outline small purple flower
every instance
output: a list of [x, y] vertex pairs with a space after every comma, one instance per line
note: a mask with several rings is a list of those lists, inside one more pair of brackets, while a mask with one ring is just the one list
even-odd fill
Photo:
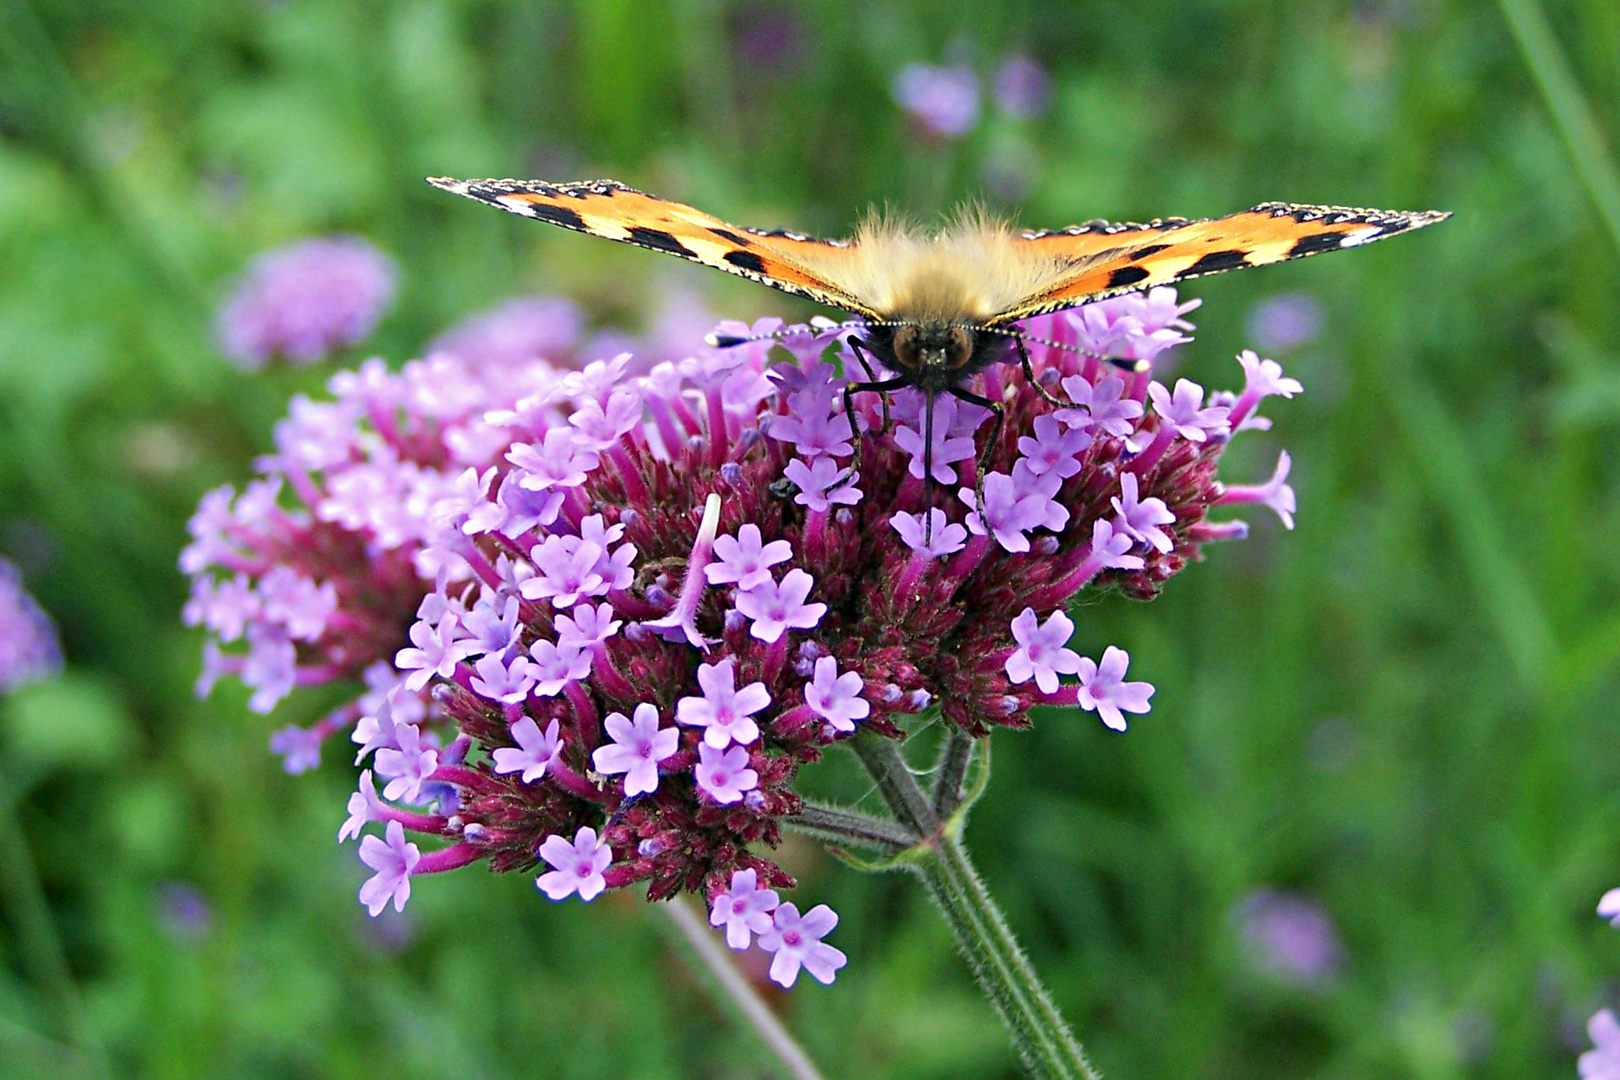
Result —
[[1600, 916], [1610, 921], [1611, 925], [1620, 930], [1620, 888], [1609, 889], [1601, 898], [1596, 910]]
[[359, 858], [376, 873], [360, 887], [359, 900], [366, 905], [371, 916], [376, 917], [391, 900], [396, 911], [402, 911], [411, 894], [410, 875], [420, 861], [421, 855], [418, 845], [405, 841], [402, 824], [397, 821], [389, 821], [385, 830], [386, 842], [374, 836], [366, 836], [360, 841]]
[[824, 457], [848, 457], [853, 451], [852, 436], [849, 418], [841, 412], [828, 413], [818, 408], [810, 412], [771, 417], [768, 429], [770, 437], [787, 442], [792, 442], [804, 458], [814, 460]]
[[863, 493], [854, 486], [860, 475], [841, 468], [831, 457], [816, 457], [808, 466], [803, 459], [795, 459], [787, 463], [784, 472], [785, 477], [800, 489], [794, 501], [814, 512], [826, 514], [833, 504], [858, 505]]
[[586, 603], [576, 604], [568, 614], [560, 614], [555, 617], [554, 624], [560, 649], [587, 649], [605, 642], [617, 634], [623, 625], [622, 621], [615, 618], [615, 612], [610, 603], [603, 602], [594, 606]]
[[1094, 435], [1100, 433], [1123, 438], [1133, 433], [1135, 419], [1143, 415], [1144, 408], [1141, 402], [1124, 396], [1125, 382], [1117, 376], [1107, 375], [1094, 385], [1083, 376], [1075, 375], [1062, 380], [1062, 388], [1074, 407], [1057, 411], [1054, 415], [1065, 424], [1085, 430]]
[[984, 514], [979, 513], [978, 494], [973, 487], [961, 487], [958, 497], [971, 509], [965, 521], [969, 531], [976, 535], [991, 535], [1006, 552], [1020, 553], [1030, 551], [1027, 532], [1046, 523], [1051, 498], [1040, 490], [1020, 490], [1015, 477], [992, 471], [983, 480]]
[[570, 608], [586, 597], [605, 595], [610, 589], [610, 584], [597, 567], [604, 553], [598, 546], [582, 542], [578, 537], [553, 535], [548, 537], [530, 553], [537, 574], [521, 584], [520, 591], [524, 598], [533, 600], [548, 599], [555, 608]]
[[413, 724], [400, 724], [395, 727], [397, 746], [378, 749], [374, 756], [374, 765], [378, 776], [390, 779], [383, 792], [385, 798], [396, 801], [415, 802], [420, 800], [423, 786], [439, 765], [440, 754], [436, 748], [424, 744], [419, 728]]
[[826, 904], [818, 905], [801, 916], [793, 903], [782, 903], [774, 910], [771, 930], [760, 935], [759, 944], [762, 949], [775, 954], [769, 972], [771, 979], [784, 987], [792, 987], [801, 967], [824, 985], [834, 981], [835, 973], [847, 963], [846, 954], [821, 940], [837, 926], [838, 916]]
[[517, 655], [507, 661], [498, 653], [489, 653], [475, 662], [475, 673], [469, 680], [471, 688], [481, 695], [504, 704], [520, 704], [525, 701], [538, 680], [533, 663], [525, 656]]
[[518, 744], [517, 748], [496, 748], [492, 754], [496, 774], [521, 772], [521, 781], [527, 784], [535, 783], [544, 777], [549, 766], [555, 761], [560, 748], [559, 723], [553, 718], [543, 735], [533, 718], [524, 717], [510, 727], [512, 739]]
[[1203, 407], [1204, 392], [1202, 387], [1186, 379], [1178, 379], [1173, 394], [1157, 381], [1150, 383], [1148, 390], [1156, 411], [1165, 427], [1186, 440], [1200, 443], [1211, 437], [1225, 434], [1228, 430], [1227, 416], [1230, 410], [1224, 406]]
[[1294, 529], [1294, 517], [1297, 507], [1294, 490], [1286, 481], [1291, 468], [1291, 458], [1286, 450], [1280, 452], [1278, 463], [1270, 480], [1262, 485], [1229, 485], [1217, 501], [1218, 505], [1253, 503], [1265, 505], [1275, 512], [1287, 530]]
[[1149, 711], [1149, 701], [1155, 689], [1148, 681], [1125, 682], [1124, 677], [1129, 661], [1128, 652], [1113, 646], [1107, 646], [1100, 664], [1087, 657], [1080, 657], [1078, 672], [1080, 683], [1078, 701], [1083, 709], [1097, 712], [1107, 727], [1117, 731], [1127, 730], [1122, 711], [1140, 714]]
[[732, 875], [728, 890], [714, 897], [709, 919], [711, 927], [725, 927], [727, 945], [736, 951], [748, 948], [755, 934], [762, 935], [770, 931], [773, 925], [772, 914], [780, 904], [776, 891], [759, 886], [755, 869], [750, 868], [736, 871]]
[[678, 751], [680, 736], [675, 727], [660, 729], [658, 710], [654, 705], [643, 703], [634, 708], [634, 722], [617, 712], [609, 714], [604, 721], [604, 729], [613, 743], [596, 748], [592, 759], [595, 770], [605, 775], [625, 774], [625, 795], [630, 796], [653, 793], [658, 785], [658, 765]]
[[741, 744], [753, 743], [759, 736], [759, 728], [751, 717], [769, 706], [771, 697], [763, 683], [753, 682], [738, 690], [735, 686], [734, 659], [728, 657], [714, 664], [699, 664], [696, 678], [703, 692], [703, 697], [683, 697], [677, 703], [676, 720], [681, 725], [704, 727], [704, 743], [717, 751], [734, 742]]
[[918, 479], [925, 479], [924, 466], [925, 455], [931, 462], [933, 479], [936, 483], [948, 485], [959, 481], [957, 470], [953, 467], [956, 462], [973, 459], [975, 450], [971, 427], [962, 424], [967, 430], [957, 431], [959, 412], [957, 400], [944, 394], [933, 398], [932, 454], [928, 455], [924, 440], [925, 420], [922, 411], [929, 403], [928, 398], [915, 397], [917, 417], [895, 427], [894, 436], [896, 446], [911, 456], [910, 475]]
[[1021, 454], [1020, 462], [1030, 475], [1039, 476], [1051, 473], [1065, 479], [1076, 475], [1081, 469], [1080, 457], [1092, 444], [1093, 438], [1085, 428], [1070, 428], [1065, 431], [1058, 418], [1050, 414], [1044, 414], [1036, 417], [1033, 423], [1034, 437], [1025, 436], [1018, 439], [1018, 447]]
[[612, 862], [612, 851], [606, 843], [599, 841], [595, 830], [589, 827], [580, 827], [572, 844], [559, 835], [548, 836], [539, 848], [538, 855], [555, 869], [540, 875], [536, 880], [537, 887], [553, 901], [559, 901], [576, 892], [585, 903], [591, 901], [607, 887], [603, 872]]
[[523, 443], [514, 445], [507, 455], [507, 460], [521, 471], [520, 487], [535, 492], [578, 487], [599, 464], [598, 455], [579, 446], [568, 428], [553, 428], [547, 431], [541, 444]]
[[854, 732], [856, 722], [866, 718], [871, 710], [870, 704], [862, 698], [865, 682], [856, 671], [838, 674], [836, 658], [825, 656], [816, 660], [813, 679], [805, 685], [805, 703], [836, 730], [844, 732]]
[[540, 638], [529, 649], [534, 664], [529, 671], [537, 680], [532, 692], [541, 697], [552, 697], [563, 691], [567, 684], [588, 677], [593, 665], [593, 654], [572, 643], [561, 645]]
[[362, 770], [358, 782], [358, 790], [350, 796], [346, 808], [348, 816], [340, 828], [337, 839], [340, 843], [360, 836], [364, 825], [373, 821], [384, 820], [384, 807], [376, 791], [370, 770]]
[[752, 621], [751, 634], [762, 641], [775, 643], [789, 629], [813, 629], [828, 609], [825, 603], [805, 603], [815, 581], [805, 570], [795, 568], [789, 571], [780, 583], [774, 582], [767, 575], [766, 582], [736, 595], [736, 610]]
[[704, 568], [710, 584], [736, 583], [739, 590], [751, 590], [773, 579], [769, 567], [792, 558], [793, 547], [787, 540], [774, 540], [768, 544], [763, 543], [759, 527], [751, 522], [741, 526], [735, 539], [729, 535], [717, 537], [714, 544], [714, 553], [717, 560]]
[[965, 134], [977, 123], [980, 108], [978, 80], [972, 70], [964, 66], [938, 67], [913, 63], [902, 69], [893, 82], [892, 91], [895, 100], [919, 125], [926, 135], [952, 140]]
[[282, 757], [284, 771], [294, 776], [318, 767], [320, 763], [320, 749], [326, 734], [318, 728], [306, 728], [290, 725], [275, 732], [271, 737], [269, 745], [272, 753]]
[[458, 620], [454, 614], [446, 614], [435, 628], [425, 620], [419, 620], [410, 627], [409, 636], [415, 647], [398, 650], [394, 663], [401, 672], [410, 672], [405, 681], [405, 686], [412, 691], [422, 689], [431, 677], [447, 678], [454, 670], [457, 664], [469, 654], [469, 643], [457, 638]]
[[368, 243], [354, 236], [304, 241], [261, 255], [249, 268], [246, 276], [219, 310], [216, 325], [222, 350], [244, 370], [257, 370], [278, 355], [296, 364], [311, 364], [338, 349], [357, 344], [369, 336], [393, 296], [395, 273], [393, 262]]
[[1620, 1022], [1613, 1010], [1605, 1008], [1592, 1016], [1588, 1022], [1587, 1031], [1594, 1045], [1594, 1049], [1582, 1053], [1577, 1062], [1580, 1080], [1620, 1080]]
[[996, 70], [993, 80], [993, 90], [997, 107], [1005, 114], [1016, 119], [1028, 119], [1038, 114], [1046, 108], [1050, 97], [1050, 80], [1043, 66], [1031, 56], [1021, 53], [1008, 56]]
[[1061, 611], [1053, 612], [1044, 625], [1040, 625], [1034, 609], [1027, 607], [1011, 623], [1012, 633], [1019, 646], [1005, 661], [1004, 669], [1011, 683], [1022, 684], [1033, 678], [1042, 693], [1050, 695], [1059, 691], [1059, 674], [1075, 674], [1081, 670], [1082, 658], [1066, 646], [1074, 630], [1072, 621]]
[[1177, 519], [1160, 498], [1152, 497], [1144, 500], [1139, 498], [1139, 481], [1134, 473], [1126, 472], [1120, 475], [1121, 494], [1111, 500], [1117, 515], [1113, 522], [1115, 529], [1126, 532], [1139, 542], [1150, 545], [1162, 553], [1173, 550], [1174, 540], [1160, 526], [1172, 523]]
[[749, 766], [749, 754], [744, 746], [737, 745], [723, 751], [715, 748], [706, 741], [698, 746], [699, 760], [694, 772], [698, 786], [719, 804], [726, 805], [742, 801], [744, 794], [758, 787], [759, 773]]
[[1234, 910], [1238, 931], [1251, 964], [1261, 971], [1287, 982], [1302, 985], [1319, 985], [1328, 981], [1337, 973], [1342, 961], [1342, 950], [1332, 918], [1315, 900], [1299, 894], [1263, 889], [1251, 893], [1240, 901]]
[[1229, 419], [1235, 430], [1270, 428], [1269, 420], [1250, 415], [1259, 401], [1268, 396], [1292, 397], [1304, 389], [1298, 380], [1283, 375], [1281, 366], [1274, 360], [1261, 358], [1252, 350], [1245, 350], [1237, 356], [1245, 375], [1245, 388], [1232, 405]]
[[964, 525], [948, 521], [943, 510], [934, 507], [928, 511], [926, 517], [903, 511], [894, 512], [890, 520], [891, 527], [898, 533], [905, 544], [916, 554], [930, 558], [937, 558], [959, 551], [965, 546], [969, 532]]

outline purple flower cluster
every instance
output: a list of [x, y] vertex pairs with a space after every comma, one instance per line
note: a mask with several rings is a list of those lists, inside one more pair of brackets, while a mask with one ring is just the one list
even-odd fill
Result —
[[[626, 354], [565, 371], [540, 362], [480, 380], [447, 352], [394, 376], [372, 369], [334, 382], [334, 404], [298, 403], [260, 482], [233, 503], [227, 491], [204, 501], [184, 563], [200, 576], [188, 616], [250, 651], [211, 659], [209, 677], [231, 670], [253, 684], [265, 708], [295, 683], [369, 675], [375, 689], [318, 734], [351, 724], [365, 769], [339, 838], [382, 823], [384, 835], [363, 838], [360, 857], [376, 872], [361, 893], [373, 913], [407, 900], [411, 876], [484, 861], [497, 870], [539, 870], [536, 886], [553, 900], [645, 883], [651, 899], [702, 892], [732, 942], [773, 951], [772, 976], [786, 986], [801, 968], [829, 982], [844, 956], [822, 942], [837, 916], [776, 901], [793, 880], [765, 855], [804, 804], [792, 787], [797, 770], [858, 730], [900, 738], [905, 720], [930, 707], [969, 735], [1028, 725], [1032, 705], [1077, 704], [1116, 729], [1148, 709], [1152, 686], [1126, 679], [1127, 654], [1111, 646], [1096, 661], [1070, 650], [1066, 601], [1089, 585], [1148, 599], [1208, 541], [1243, 536], [1243, 523], [1205, 520], [1212, 506], [1250, 501], [1293, 509], [1287, 484], [1229, 490], [1213, 474], [1228, 439], [1265, 395], [1298, 391], [1270, 362], [1245, 359], [1246, 389], [1212, 397], [1185, 379], [1169, 390], [1132, 366], [1186, 340], [1188, 310], [1169, 289], [1037, 319], [1031, 351], [1036, 378], [1066, 403], [1055, 411], [1013, 365], [993, 365], [974, 389], [1003, 404], [1005, 419], [950, 397], [856, 395], [853, 415], [844, 411], [844, 376], [856, 366], [832, 323], [799, 328], [788, 360], [766, 340], [722, 350], [697, 347], [640, 371]], [[424, 854], [405, 831], [448, 842]], [[280, 486], [291, 487], [302, 508], [282, 507]]]
[[8, 692], [21, 684], [54, 674], [61, 669], [63, 662], [61, 649], [54, 623], [25, 588], [17, 571], [9, 562], [0, 558], [0, 693]]
[[369, 336], [393, 297], [396, 274], [393, 261], [362, 239], [341, 236], [298, 242], [260, 256], [218, 311], [216, 329], [222, 350], [244, 370], [259, 369], [277, 356], [295, 364], [310, 364], [343, 347], [355, 345]]
[[[440, 564], [424, 546], [445, 527], [437, 523], [441, 504], [455, 502], [469, 465], [487, 466], [511, 439], [502, 425], [485, 417], [491, 409], [510, 408], [537, 388], [554, 385], [559, 370], [536, 356], [516, 365], [504, 355], [479, 354], [476, 361], [444, 352], [391, 373], [377, 359], [331, 378], [329, 403], [297, 397], [275, 433], [276, 451], [259, 462], [260, 476], [238, 494], [229, 485], [205, 495], [189, 526], [193, 539], [180, 558], [181, 568], [194, 577], [184, 620], [211, 631], [199, 691], [205, 694], [221, 676], [235, 675], [254, 690], [250, 706], [267, 713], [296, 686], [343, 680], [363, 681], [371, 692], [308, 729], [288, 728], [276, 733], [271, 744], [293, 773], [315, 767], [323, 739], [374, 711], [400, 680], [391, 663], [435, 576], [465, 575], [464, 563]], [[396, 699], [395, 708], [418, 718], [424, 709], [420, 695]]]

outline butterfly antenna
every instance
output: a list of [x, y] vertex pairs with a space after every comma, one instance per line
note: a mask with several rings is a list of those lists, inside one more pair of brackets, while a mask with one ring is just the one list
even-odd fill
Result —
[[1137, 372], [1148, 370], [1150, 366], [1146, 360], [1120, 358], [1075, 346], [1035, 336], [1022, 331], [1004, 330], [997, 328], [989, 331], [1029, 342], [1099, 360], [1126, 371]]

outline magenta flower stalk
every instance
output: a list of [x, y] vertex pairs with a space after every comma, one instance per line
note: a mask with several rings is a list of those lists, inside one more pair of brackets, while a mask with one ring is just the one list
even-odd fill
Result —
[[[199, 576], [187, 617], [214, 631], [207, 678], [237, 673], [266, 709], [296, 684], [366, 678], [371, 692], [318, 726], [322, 735], [348, 728], [367, 763], [343, 835], [380, 822], [386, 838], [367, 837], [368, 907], [405, 903], [411, 877], [481, 861], [494, 870], [530, 872], [545, 897], [589, 901], [609, 890], [641, 886], [653, 901], [696, 892], [732, 943], [770, 951], [773, 979], [831, 981], [847, 958], [826, 940], [838, 919], [826, 906], [782, 901], [796, 882], [769, 854], [790, 827], [919, 871], [1026, 1060], [1039, 1076], [1095, 1076], [979, 880], [960, 842], [976, 745], [997, 728], [1027, 728], [1034, 705], [1077, 705], [1117, 731], [1148, 709], [1153, 686], [1126, 678], [1127, 654], [1111, 645], [1096, 659], [1069, 649], [1068, 601], [1089, 587], [1149, 600], [1210, 541], [1243, 535], [1245, 525], [1206, 516], [1225, 501], [1283, 505], [1281, 476], [1260, 495], [1215, 479], [1239, 394], [1210, 396], [1186, 379], [1167, 389], [1141, 363], [1191, 339], [1175, 290], [1161, 289], [1031, 321], [1035, 378], [1064, 402], [1055, 409], [1013, 364], [989, 369], [982, 389], [1006, 411], [998, 429], [986, 409], [942, 397], [857, 395], [846, 413], [843, 373], [859, 370], [836, 325], [797, 328], [788, 359], [768, 339], [642, 367], [629, 353], [566, 370], [542, 361], [487, 376], [449, 350], [394, 377], [376, 366], [333, 382], [333, 404], [297, 403], [262, 479], [234, 502], [228, 492], [204, 500], [183, 564]], [[808, 802], [794, 789], [797, 772], [846, 743], [876, 779], [892, 820]], [[898, 747], [923, 712], [940, 716], [950, 732], [932, 791], [923, 792]], [[1257, 365], [1251, 375], [1279, 393], [1281, 374]], [[310, 737], [285, 741], [309, 762]], [[443, 845], [423, 851], [405, 831]]]

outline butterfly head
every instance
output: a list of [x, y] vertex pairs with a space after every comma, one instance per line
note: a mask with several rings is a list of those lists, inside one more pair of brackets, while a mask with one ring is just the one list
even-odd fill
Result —
[[1010, 344], [1005, 336], [984, 332], [970, 324], [927, 321], [874, 323], [867, 327], [865, 344], [885, 367], [905, 377], [910, 384], [926, 392], [946, 391], [958, 386], [1002, 357]]

